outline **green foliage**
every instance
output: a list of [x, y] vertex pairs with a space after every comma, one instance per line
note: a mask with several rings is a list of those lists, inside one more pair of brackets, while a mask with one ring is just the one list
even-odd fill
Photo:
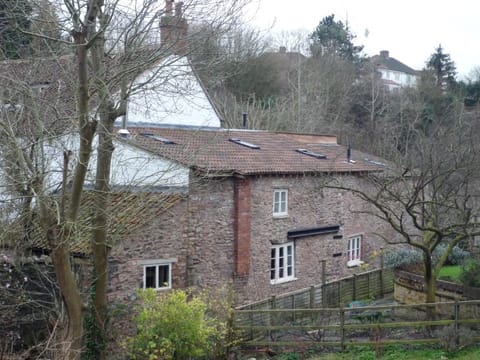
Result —
[[480, 287], [480, 259], [470, 259], [464, 263], [460, 277], [460, 280], [464, 285], [474, 287]]
[[409, 360], [426, 359], [437, 360], [456, 359], [469, 360], [478, 359], [480, 355], [480, 348], [476, 346], [467, 347], [458, 351], [447, 351], [444, 349], [436, 347], [424, 347], [426, 346], [419, 347], [392, 345], [383, 348], [382, 354], [380, 357], [376, 357], [374, 352], [371, 348], [362, 346], [354, 347], [350, 350], [344, 353], [324, 354], [311, 357], [310, 360], [330, 359], [331, 360], [349, 360], [353, 359], [358, 360], [362, 359], [363, 360], [375, 359], [384, 360]]
[[451, 265], [447, 266], [443, 266], [440, 271], [438, 277], [439, 279], [444, 280], [455, 282], [460, 282], [460, 278], [462, 271], [462, 267], [458, 265]]
[[432, 73], [435, 79], [436, 85], [439, 89], [446, 90], [452, 90], [456, 85], [456, 70], [455, 63], [451, 59], [449, 54], [444, 53], [443, 49], [440, 44], [435, 50], [426, 63], [426, 69]]
[[387, 251], [384, 256], [384, 265], [389, 268], [404, 268], [413, 264], [422, 263], [422, 256], [421, 252], [415, 249], [409, 248], [407, 249], [402, 249], [394, 251]]
[[314, 56], [333, 56], [345, 60], [356, 62], [361, 60], [360, 54], [363, 50], [363, 46], [356, 46], [352, 43], [356, 36], [350, 32], [349, 27], [339, 20], [337, 21], [334, 19], [335, 15], [333, 14], [323, 18], [312, 34], [310, 34], [310, 39], [312, 40], [311, 51]]
[[99, 358], [101, 353], [105, 350], [105, 343], [102, 337], [101, 330], [98, 326], [95, 314], [94, 298], [96, 293], [96, 282], [93, 283], [90, 289], [90, 294], [91, 300], [87, 309], [84, 319], [84, 329], [85, 345], [85, 349], [82, 353], [81, 358], [83, 360], [94, 360]]
[[134, 320], [137, 327], [137, 334], [129, 340], [127, 344], [130, 358], [138, 360], [171, 359], [179, 359], [200, 358], [207, 355], [211, 350], [214, 342], [218, 337], [217, 328], [214, 321], [206, 316], [207, 306], [200, 296], [189, 296], [186, 291], [176, 290], [163, 294], [159, 294], [152, 289], [138, 291], [141, 303], [138, 307], [138, 314]]
[[[393, 268], [405, 268], [415, 264], [419, 264], [423, 262], [423, 256], [420, 250], [413, 248], [407, 248], [393, 251], [387, 251], [384, 256], [384, 263], [386, 267]], [[464, 260], [470, 256], [469, 252], [464, 250], [457, 246], [455, 246], [448, 256], [446, 264], [455, 265], [462, 264]], [[439, 244], [435, 249], [433, 253], [434, 264], [447, 250], [447, 246], [443, 244]]]
[[11, 58], [15, 59], [27, 56], [30, 52], [30, 45], [33, 37], [23, 32], [30, 30], [31, 22], [30, 18], [32, 11], [32, 7], [29, 0], [0, 0], [0, 57]]
[[279, 355], [275, 357], [275, 360], [298, 360], [300, 359], [300, 355], [296, 352], [286, 352], [284, 353]]
[[[460, 247], [459, 246], [455, 246], [452, 250], [448, 256], [446, 264], [451, 265], [461, 265], [466, 259], [470, 257], [470, 253], [469, 252], [464, 250]], [[439, 244], [441, 245], [437, 246], [435, 255], [443, 254], [446, 250], [446, 246], [443, 244]]]

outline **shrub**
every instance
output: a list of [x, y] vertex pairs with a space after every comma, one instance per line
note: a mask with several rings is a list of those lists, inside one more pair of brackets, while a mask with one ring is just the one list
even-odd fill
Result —
[[[469, 252], [464, 250], [458, 246], [454, 246], [452, 250], [448, 256], [446, 263], [446, 265], [459, 265], [463, 264], [464, 260], [468, 258], [470, 256]], [[439, 244], [436, 248], [433, 255], [435, 261], [437, 261], [440, 257], [446, 250], [447, 246], [443, 244]]]
[[134, 320], [137, 327], [137, 334], [127, 341], [130, 358], [137, 360], [155, 360], [160, 359], [164, 360], [173, 359], [177, 360], [202, 357], [207, 353], [211, 344], [211, 339], [215, 337], [215, 327], [212, 322], [206, 318], [207, 305], [199, 296], [190, 296], [184, 291], [176, 290], [163, 294], [159, 294], [152, 289], [139, 290], [140, 304], [137, 309], [138, 313]]
[[462, 267], [462, 272], [459, 277], [461, 282], [466, 286], [476, 287], [480, 287], [480, 259], [471, 259], [466, 261]]
[[[389, 251], [384, 254], [384, 263], [386, 267], [396, 268], [400, 268], [404, 269], [413, 265], [423, 263], [423, 256], [421, 251], [415, 248], [403, 249], [393, 251]], [[448, 257], [446, 264], [455, 265], [459, 265], [463, 263], [465, 259], [469, 257], [470, 253], [455, 245]], [[434, 262], [438, 261], [440, 257], [446, 250], [446, 245], [442, 244], [438, 245], [433, 253], [433, 258]]]
[[384, 256], [384, 266], [391, 268], [405, 268], [411, 265], [423, 262], [422, 261], [422, 256], [421, 252], [415, 249], [402, 249], [394, 251], [387, 251]]

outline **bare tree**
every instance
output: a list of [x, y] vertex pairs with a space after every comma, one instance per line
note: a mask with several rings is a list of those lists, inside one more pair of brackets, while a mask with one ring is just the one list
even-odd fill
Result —
[[[386, 222], [404, 240], [394, 243], [417, 248], [423, 255], [423, 260], [426, 302], [435, 302], [436, 280], [452, 249], [461, 242], [480, 234], [479, 211], [479, 149], [475, 134], [478, 130], [474, 120], [470, 122], [458, 114], [455, 122], [446, 126], [440, 123], [426, 135], [420, 127], [413, 125], [407, 129], [411, 138], [406, 149], [404, 143], [401, 149], [395, 148], [399, 142], [393, 137], [384, 142], [385, 152], [393, 161], [388, 163], [373, 159], [368, 160], [378, 165], [380, 171], [376, 174], [369, 174], [366, 178], [371, 187], [367, 190], [350, 186], [341, 182], [327, 184], [324, 186], [351, 191], [372, 207], [367, 213]], [[446, 250], [436, 261], [432, 255], [440, 246], [445, 246]], [[392, 131], [390, 135], [398, 137], [399, 134]], [[390, 243], [392, 239], [384, 239]]]
[[[173, 1], [167, 0], [165, 8], [159, 8], [157, 1], [143, 0], [122, 2], [117, 0], [63, 0], [59, 4], [58, 22], [71, 37], [63, 41], [63, 46], [71, 49], [75, 54], [66, 58], [55, 58], [53, 62], [63, 74], [55, 85], [40, 82], [32, 84], [27, 74], [12, 74], [4, 70], [2, 78], [9, 81], [11, 94], [3, 94], [2, 108], [1, 137], [3, 174], [9, 190], [9, 200], [16, 199], [24, 222], [24, 237], [28, 237], [33, 212], [37, 212], [44, 237], [47, 241], [54, 267], [56, 280], [66, 309], [67, 320], [62, 339], [62, 349], [58, 353], [62, 359], [78, 359], [84, 348], [84, 324], [87, 300], [76, 280], [71, 261], [71, 254], [85, 191], [91, 160], [95, 156], [92, 232], [90, 249], [93, 261], [93, 305], [98, 344], [104, 345], [106, 341], [107, 296], [108, 214], [112, 154], [114, 150], [113, 141], [115, 121], [125, 115], [128, 97], [160, 82], [154, 82], [161, 69], [194, 49], [187, 47], [189, 35], [185, 26], [186, 16], [192, 16], [195, 22], [208, 22], [210, 27], [220, 31], [237, 18], [243, 4], [243, 0], [215, 1], [199, 4], [195, 1], [176, 4], [176, 12], [173, 16]], [[62, 98], [72, 87], [71, 98], [74, 102], [69, 111], [61, 108]], [[159, 26], [179, 31], [166, 33], [162, 39], [158, 40]], [[31, 35], [51, 41], [52, 37], [47, 33], [33, 33], [38, 29], [31, 29]], [[105, 348], [100, 345], [96, 358], [106, 358]], [[132, 81], [141, 74], [148, 74], [139, 82]], [[156, 70], [144, 73], [154, 65]], [[43, 85], [51, 91], [43, 92]], [[32, 60], [29, 65], [41, 62]]]

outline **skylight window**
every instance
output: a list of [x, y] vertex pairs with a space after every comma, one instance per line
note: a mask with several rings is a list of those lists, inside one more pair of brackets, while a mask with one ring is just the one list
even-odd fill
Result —
[[171, 140], [161, 137], [152, 133], [140, 133], [140, 135], [141, 135], [148, 138], [153, 139], [153, 140], [161, 142], [165, 144], [175, 144], [175, 142]]
[[230, 141], [239, 145], [240, 145], [253, 149], [260, 149], [260, 147], [259, 146], [242, 140], [238, 138], [230, 138], [229, 141]]
[[326, 159], [327, 157], [328, 156], [318, 153], [305, 149], [297, 149], [296, 151], [302, 154], [309, 156], [314, 157], [318, 159]]
[[384, 167], [387, 165], [385, 163], [373, 160], [367, 158], [363, 159], [367, 162], [371, 163], [372, 164]]

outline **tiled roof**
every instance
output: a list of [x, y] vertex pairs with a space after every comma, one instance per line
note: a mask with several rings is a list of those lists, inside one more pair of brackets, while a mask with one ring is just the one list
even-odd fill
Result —
[[[28, 131], [28, 126], [44, 126], [48, 130], [54, 129], [62, 130], [71, 126], [70, 121], [75, 112], [76, 71], [72, 56], [65, 55], [57, 58], [22, 60], [10, 60], [0, 61], [0, 81], [2, 85], [0, 92], [0, 102], [13, 105], [22, 104], [27, 109], [23, 113], [23, 119]], [[38, 119], [39, 117], [44, 124], [39, 124]], [[31, 121], [29, 115], [30, 111], [33, 115]]]
[[[108, 231], [108, 244], [112, 246], [122, 239], [148, 224], [152, 220], [169, 209], [183, 199], [184, 195], [180, 194], [164, 193], [140, 192], [115, 192], [110, 195], [110, 201], [108, 211], [109, 226]], [[92, 226], [92, 217], [94, 209], [94, 200], [92, 192], [86, 191], [83, 198], [79, 218], [74, 232], [70, 241], [70, 252], [74, 254], [81, 254], [88, 255], [90, 252], [90, 246]], [[40, 249], [48, 251], [49, 247], [46, 240], [45, 233], [41, 228], [39, 224], [35, 222], [33, 231], [30, 237], [31, 239], [30, 247], [33, 249]]]
[[[352, 152], [352, 162], [347, 162], [347, 150], [345, 146], [338, 145], [334, 136], [308, 135], [245, 130], [197, 130], [173, 128], [129, 128], [131, 135], [127, 141], [131, 144], [163, 157], [212, 175], [239, 174], [247, 175], [264, 174], [295, 174], [337, 172], [361, 172], [382, 170], [382, 167], [361, 159], [357, 152]], [[327, 157], [323, 159], [297, 152], [301, 148]], [[232, 142], [230, 139], [237, 139], [260, 147], [255, 149]], [[174, 143], [167, 144], [162, 142], [160, 138], [169, 140]], [[154, 136], [144, 136], [145, 132]]]
[[412, 75], [417, 75], [418, 73], [417, 71], [408, 66], [396, 59], [392, 57], [385, 57], [380, 55], [376, 55], [371, 58], [371, 60], [374, 65], [384, 68], [388, 69], [389, 70], [401, 72]]

